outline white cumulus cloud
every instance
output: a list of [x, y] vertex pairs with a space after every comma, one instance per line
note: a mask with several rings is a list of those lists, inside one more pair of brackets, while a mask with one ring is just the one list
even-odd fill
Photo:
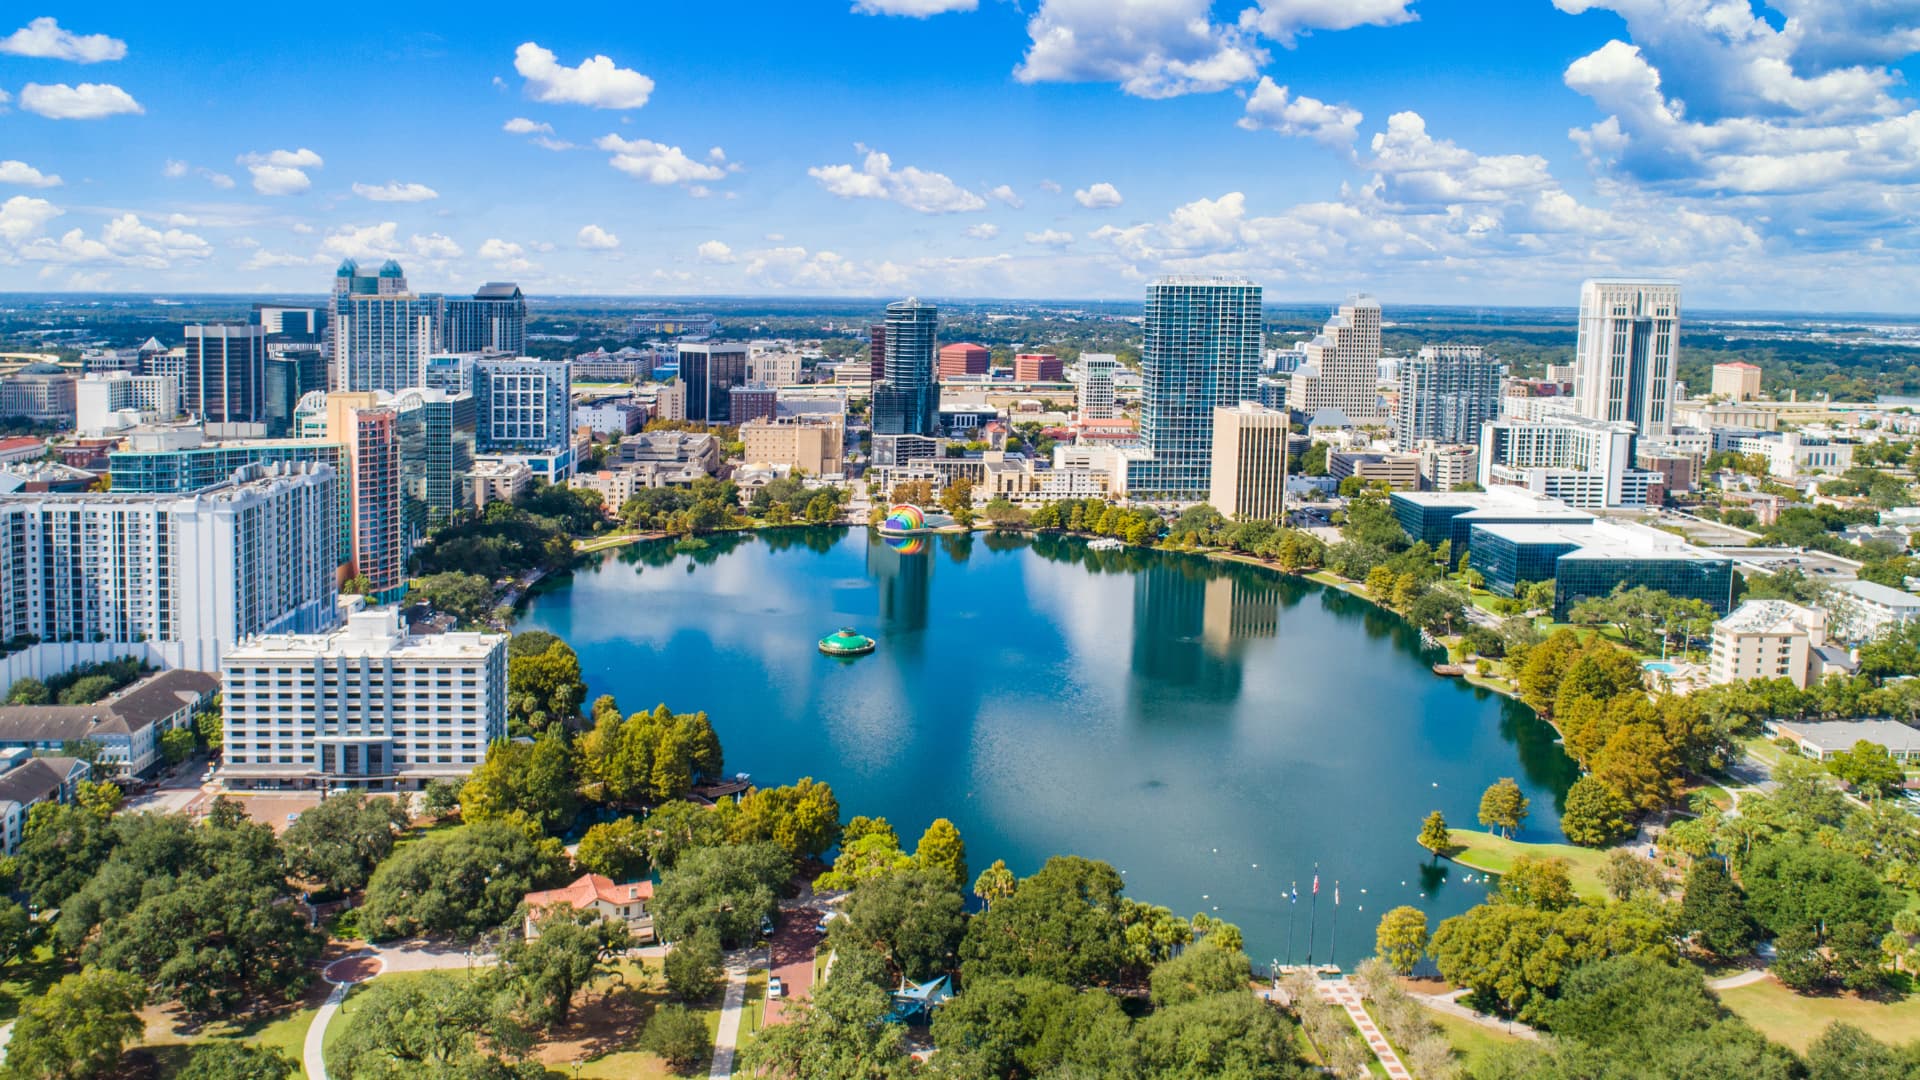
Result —
[[943, 13], [973, 11], [977, 6], [977, 0], [856, 0], [851, 10], [856, 14], [901, 16], [923, 18]]
[[257, 192], [268, 195], [293, 195], [308, 190], [312, 184], [306, 170], [322, 167], [324, 163], [320, 155], [303, 147], [297, 150], [278, 149], [264, 153], [255, 152], [238, 156], [237, 162], [247, 167], [252, 178], [252, 185]]
[[708, 240], [697, 246], [696, 255], [700, 262], [720, 264], [726, 264], [735, 262], [735, 255], [729, 245], [717, 240]]
[[988, 197], [1016, 209], [1024, 208], [1024, 201], [1009, 184], [1001, 184], [986, 193]]
[[582, 227], [577, 234], [577, 243], [583, 248], [594, 250], [610, 250], [618, 248], [620, 242], [618, 236], [596, 224], [589, 224]]
[[344, 226], [331, 231], [322, 241], [322, 251], [337, 258], [352, 258], [360, 260], [396, 258], [403, 254], [397, 234], [397, 222], [384, 222], [375, 225], [361, 226]]
[[0, 184], [8, 184], [40, 188], [60, 186], [64, 181], [58, 174], [46, 174], [22, 161], [12, 159], [0, 160]]
[[12, 197], [0, 204], [0, 239], [17, 244], [38, 233], [48, 221], [61, 215], [63, 211], [45, 199], [21, 195]]
[[990, 223], [981, 223], [965, 228], [965, 235], [973, 239], [982, 240], [991, 240], [998, 236], [1000, 230], [998, 226]]
[[888, 154], [878, 151], [868, 151], [861, 166], [842, 164], [813, 167], [807, 171], [829, 192], [842, 198], [865, 198], [892, 201], [918, 212], [932, 214], [978, 211], [987, 207], [985, 199], [957, 184], [944, 174], [908, 166], [895, 170]]
[[52, 119], [98, 119], [116, 115], [145, 113], [143, 107], [126, 91], [112, 84], [82, 83], [78, 85], [27, 83], [20, 92], [19, 103], [23, 110]]
[[1239, 18], [1242, 25], [1291, 48], [1297, 36], [1315, 29], [1344, 30], [1364, 26], [1389, 26], [1415, 21], [1418, 16], [1411, 10], [1414, 0], [1260, 0], [1259, 7], [1246, 9]]
[[514, 117], [503, 123], [502, 130], [508, 133], [524, 135], [539, 133], [553, 134], [553, 129], [550, 123], [538, 122], [522, 117]]
[[679, 146], [671, 146], [645, 139], [626, 139], [614, 134], [607, 134], [594, 143], [598, 148], [611, 152], [610, 164], [616, 169], [636, 178], [657, 185], [689, 184], [724, 179], [727, 170], [719, 166], [694, 160], [686, 155]]
[[1037, 232], [1027, 232], [1024, 237], [1027, 243], [1035, 245], [1053, 247], [1063, 247], [1070, 244], [1074, 241], [1074, 235], [1070, 232], [1048, 229]]
[[24, 260], [53, 264], [133, 267], [163, 271], [179, 263], [202, 261], [212, 254], [212, 246], [201, 237], [177, 228], [158, 229], [143, 223], [136, 214], [126, 213], [113, 218], [101, 227], [97, 236], [89, 238], [82, 229], [74, 228], [57, 238], [39, 237], [17, 247], [16, 254]]
[[39, 17], [0, 41], [0, 53], [27, 57], [62, 60], [84, 63], [121, 60], [126, 54], [127, 48], [125, 42], [103, 34], [76, 34], [61, 28], [54, 17]]
[[188, 174], [190, 170], [189, 164], [185, 161], [174, 159], [167, 159], [163, 167], [163, 175], [172, 179], [182, 178]]
[[450, 237], [439, 233], [414, 234], [409, 237], [409, 246], [413, 253], [423, 258], [432, 259], [449, 259], [458, 258], [464, 254], [460, 245]]
[[1126, 93], [1153, 99], [1199, 92], [1211, 92], [1254, 79], [1269, 55], [1237, 27], [1212, 22], [1212, 0], [1133, 0], [1117, 4], [1109, 0], [1043, 0], [1026, 26], [1032, 43], [1014, 73], [1021, 82], [1117, 82]]
[[1109, 208], [1120, 205], [1124, 198], [1113, 184], [1105, 182], [1098, 182], [1085, 189], [1075, 190], [1074, 198], [1083, 207], [1094, 209]]
[[554, 53], [530, 41], [520, 45], [515, 52], [515, 70], [526, 80], [528, 93], [536, 100], [551, 103], [576, 104], [605, 109], [636, 109], [645, 105], [654, 86], [654, 80], [636, 70], [619, 68], [612, 59], [604, 55], [596, 55], [571, 68], [559, 63]]
[[356, 182], [350, 187], [354, 194], [372, 201], [385, 202], [420, 202], [438, 198], [438, 191], [422, 184], [391, 181], [382, 185], [372, 185]]
[[1364, 115], [1358, 110], [1344, 105], [1331, 104], [1305, 95], [1291, 96], [1287, 86], [1276, 84], [1271, 77], [1263, 76], [1247, 101], [1244, 116], [1236, 123], [1245, 130], [1270, 130], [1289, 135], [1309, 138], [1336, 149], [1351, 150]]

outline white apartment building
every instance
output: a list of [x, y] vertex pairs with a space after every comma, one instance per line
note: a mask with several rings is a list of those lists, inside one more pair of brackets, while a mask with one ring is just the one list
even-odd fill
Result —
[[1840, 474], [1852, 466], [1854, 446], [1850, 444], [1835, 442], [1824, 436], [1798, 431], [1738, 437], [1731, 441], [1731, 448], [1737, 453], [1758, 455], [1766, 459], [1770, 476], [1789, 481], [1809, 474]]
[[1857, 641], [1869, 640], [1890, 627], [1899, 626], [1920, 618], [1920, 596], [1873, 582], [1861, 580], [1833, 582], [1834, 619], [1833, 632], [1835, 636]]
[[1575, 397], [1579, 414], [1595, 421], [1632, 423], [1639, 434], [1664, 437], [1672, 427], [1677, 383], [1675, 366], [1680, 313], [1680, 285], [1675, 281], [1587, 280], [1582, 286], [1575, 354]]
[[1479, 456], [1479, 484], [1487, 489], [1496, 484], [1514, 485], [1583, 509], [1647, 505], [1650, 488], [1660, 475], [1636, 468], [1634, 455], [1635, 437], [1633, 425], [1624, 422], [1606, 423], [1570, 416], [1552, 416], [1533, 422], [1504, 418], [1482, 428]]
[[1825, 671], [1821, 651], [1825, 645], [1827, 616], [1824, 611], [1780, 600], [1749, 600], [1714, 624], [1708, 673], [1710, 682], [1715, 685], [1747, 680], [1788, 678], [1800, 689], [1818, 681]]
[[508, 634], [452, 633], [416, 636], [406, 632], [396, 609], [353, 613], [343, 628], [324, 634], [261, 636], [229, 651], [222, 661], [225, 725], [224, 781], [230, 787], [250, 789], [358, 787], [373, 790], [413, 790], [430, 780], [466, 778], [484, 759], [489, 745], [507, 735], [506, 679]]
[[800, 381], [803, 359], [800, 353], [786, 350], [760, 350], [756, 347], [748, 361], [748, 381], [762, 383], [777, 387], [795, 384]]
[[335, 470], [318, 462], [244, 467], [227, 483], [190, 494], [53, 493], [0, 495], [0, 639], [32, 634], [44, 642], [126, 643], [155, 651], [167, 666], [214, 670], [223, 652], [255, 633], [316, 631], [334, 623], [339, 526]]
[[117, 433], [141, 424], [170, 420], [179, 414], [179, 387], [176, 378], [162, 375], [137, 375], [124, 370], [87, 374], [76, 383], [76, 431], [82, 437], [100, 437]]
[[1078, 385], [1078, 420], [1108, 420], [1116, 418], [1115, 374], [1118, 368], [1117, 357], [1113, 354], [1082, 353], [1077, 363]]
[[1311, 415], [1325, 408], [1339, 409], [1357, 424], [1377, 423], [1383, 420], [1377, 387], [1381, 354], [1381, 307], [1376, 298], [1366, 294], [1355, 294], [1328, 320], [1320, 334], [1304, 346], [1304, 361], [1291, 377], [1288, 403], [1292, 409]]

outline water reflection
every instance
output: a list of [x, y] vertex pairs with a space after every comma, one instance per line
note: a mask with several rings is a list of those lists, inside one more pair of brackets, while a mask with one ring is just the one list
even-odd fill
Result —
[[931, 553], [923, 549], [917, 551], [897, 550], [875, 536], [866, 544], [866, 568], [878, 591], [878, 612], [887, 625], [884, 630], [909, 632], [900, 636], [903, 642], [915, 640], [911, 632], [925, 630], [929, 621], [931, 582]]

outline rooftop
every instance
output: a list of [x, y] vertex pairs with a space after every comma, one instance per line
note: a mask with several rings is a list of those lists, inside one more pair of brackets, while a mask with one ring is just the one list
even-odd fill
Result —
[[644, 881], [620, 884], [605, 876], [589, 873], [561, 888], [532, 892], [525, 895], [524, 902], [528, 908], [533, 909], [564, 903], [579, 909], [589, 908], [597, 901], [612, 904], [620, 904], [651, 900], [654, 888], [650, 881]]
[[62, 786], [83, 764], [79, 758], [57, 756], [34, 757], [0, 775], [0, 803], [29, 804], [46, 799]]
[[1716, 627], [1737, 633], [1785, 635], [1803, 631], [1811, 627], [1825, 624], [1824, 614], [1813, 609], [1781, 600], [1747, 600], [1736, 609], [1718, 621]]
[[1651, 559], [1708, 562], [1731, 562], [1727, 557], [1689, 543], [1682, 538], [1653, 528], [1635, 524], [1590, 520], [1580, 522], [1570, 521], [1533, 522], [1512, 524], [1494, 523], [1475, 526], [1476, 530], [1518, 544], [1565, 544], [1575, 548], [1561, 559]]
[[480, 659], [506, 644], [508, 634], [454, 633], [414, 636], [402, 629], [398, 611], [388, 608], [351, 614], [343, 627], [321, 634], [281, 634], [256, 636], [226, 653], [225, 663], [257, 662], [319, 657], [388, 657], [399, 661], [425, 660]]
[[1920, 730], [1887, 718], [1848, 721], [1778, 721], [1773, 726], [1784, 733], [1790, 733], [1824, 751], [1835, 752], [1851, 749], [1857, 742], [1864, 740], [1892, 751], [1920, 752]]
[[1835, 586], [1873, 604], [1898, 609], [1920, 609], [1920, 596], [1866, 580], [1835, 581]]

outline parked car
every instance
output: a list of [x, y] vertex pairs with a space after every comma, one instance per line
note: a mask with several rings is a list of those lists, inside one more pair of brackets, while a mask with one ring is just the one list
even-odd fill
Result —
[[778, 975], [770, 975], [768, 982], [768, 999], [777, 999], [784, 997], [784, 982]]

